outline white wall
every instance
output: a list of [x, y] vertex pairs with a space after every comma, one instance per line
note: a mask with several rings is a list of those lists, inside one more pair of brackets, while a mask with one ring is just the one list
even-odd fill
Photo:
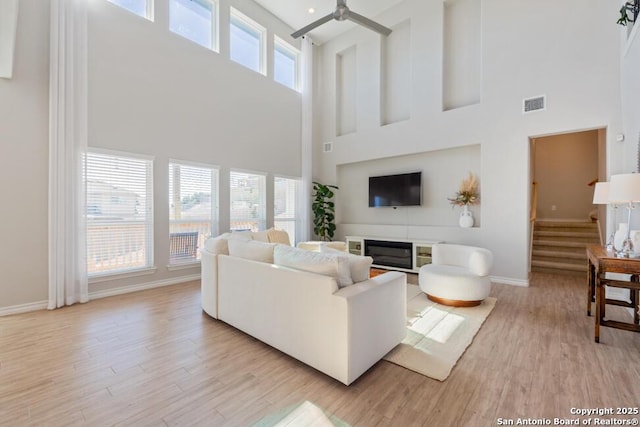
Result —
[[[273, 33], [295, 45], [289, 37], [290, 28], [250, 0], [221, 1], [221, 53], [215, 53], [168, 31], [167, 0], [155, 0], [155, 22], [136, 16], [104, 0], [89, 1], [89, 146], [154, 156], [154, 246], [156, 273], [146, 276], [90, 284], [90, 294], [143, 283], [161, 283], [200, 273], [198, 268], [175, 271], [167, 271], [169, 245], [168, 196], [168, 161], [172, 158], [220, 166], [220, 226], [223, 231], [229, 224], [229, 169], [234, 168], [288, 176], [300, 176], [300, 94], [273, 81], [271, 64], [265, 77], [228, 60], [228, 11], [230, 4], [268, 28], [268, 63], [272, 64]], [[1, 168], [2, 198], [10, 209], [3, 209], [0, 224], [4, 244], [0, 250], [0, 270], [4, 273], [0, 285], [0, 309], [47, 300], [47, 211], [49, 10], [41, 0], [27, 0], [20, 3], [14, 79], [0, 81], [0, 137], [5, 165]], [[273, 216], [273, 203], [268, 206], [268, 222]]]
[[18, 0], [0, 0], [0, 78], [11, 78], [13, 71], [13, 65], [17, 24], [18, 4]]
[[0, 283], [0, 307], [12, 306], [46, 300], [48, 291], [47, 274], [48, 123], [49, 81], [49, 3], [34, 0], [20, 2], [20, 9], [13, 76], [11, 80], [0, 79], [0, 149], [2, 153], [0, 172], [0, 198], [3, 202], [0, 218], [0, 269], [2, 276]]
[[[482, 225], [468, 234], [454, 228], [434, 227], [428, 224], [408, 229], [411, 236], [481, 244], [492, 250], [495, 256], [494, 274], [510, 282], [525, 284], [528, 280], [529, 138], [562, 132], [607, 127], [609, 169], [616, 169], [625, 149], [615, 142], [615, 134], [621, 131], [619, 76], [619, 27], [615, 24], [617, 11], [615, 5], [597, 0], [572, 0], [560, 2], [513, 2], [506, 0], [483, 0], [482, 5], [481, 37], [482, 63], [481, 103], [475, 105], [442, 112], [443, 4], [440, 0], [407, 0], [375, 18], [390, 27], [411, 17], [411, 36], [412, 100], [410, 120], [380, 127], [380, 36], [365, 29], [355, 29], [321, 46], [318, 62], [320, 81], [317, 85], [320, 109], [315, 145], [314, 179], [341, 185], [337, 173], [339, 165], [477, 144], [481, 145], [482, 193]], [[338, 137], [334, 133], [335, 53], [355, 44], [357, 48], [357, 132]], [[547, 110], [524, 115], [521, 111], [523, 98], [547, 94]], [[457, 186], [460, 180], [443, 176], [441, 186]], [[322, 142], [333, 141], [333, 153], [321, 153]], [[405, 232], [385, 225], [376, 229], [385, 233]], [[355, 232], [359, 226], [350, 224], [348, 234]], [[359, 231], [375, 232], [368, 224]], [[345, 230], [339, 224], [338, 237], [344, 236]]]
[[[155, 0], [154, 22], [149, 22], [105, 1], [92, 1], [89, 16], [89, 80], [90, 108], [89, 146], [154, 155], [154, 199], [154, 254], [157, 273], [142, 280], [153, 281], [199, 272], [199, 268], [167, 272], [169, 247], [168, 166], [169, 159], [193, 161], [220, 166], [220, 232], [229, 229], [229, 172], [232, 168], [268, 173], [270, 183], [272, 175], [300, 176], [300, 94], [273, 81], [271, 69], [272, 47], [268, 51], [269, 70], [266, 76], [250, 70], [228, 59], [228, 2], [220, 3], [221, 33], [220, 53], [213, 52], [168, 31], [168, 0]], [[231, 2], [239, 10], [287, 40], [290, 29], [251, 1]], [[91, 290], [101, 290], [141, 282], [140, 277], [91, 285]], [[267, 208], [269, 224], [273, 216], [273, 206], [271, 202]], [[269, 31], [268, 40], [272, 40], [273, 33]]]
[[[388, 225], [403, 227], [427, 226], [442, 227], [457, 227], [461, 208], [452, 206], [447, 199], [454, 196], [462, 180], [467, 178], [469, 171], [475, 174], [479, 181], [480, 192], [482, 192], [481, 149], [480, 145], [473, 145], [410, 155], [338, 165], [338, 181], [340, 185], [336, 198], [339, 209], [337, 221], [341, 223], [343, 231], [351, 224], [365, 224], [373, 226]], [[422, 172], [422, 202], [421, 206], [368, 208], [369, 197], [368, 188], [369, 177], [404, 173]], [[481, 226], [481, 205], [470, 206], [475, 218], [475, 226]], [[442, 177], [453, 184], [447, 186], [442, 184]], [[367, 234], [374, 237], [379, 234]]]
[[598, 178], [598, 130], [571, 133], [533, 139], [535, 159], [534, 179], [537, 183], [538, 196], [537, 211], [537, 219], [566, 219], [589, 220], [591, 212], [596, 208], [592, 203], [594, 187], [587, 185]]
[[623, 119], [626, 153], [627, 153], [622, 172], [628, 173], [637, 171], [638, 147], [640, 143], [640, 80], [638, 77], [640, 70], [640, 25], [635, 25], [629, 38], [626, 37], [626, 32], [622, 29], [622, 75], [621, 90], [623, 114]]
[[[618, 172], [623, 173], [640, 172], [638, 168], [638, 159], [640, 147], [640, 82], [638, 78], [640, 71], [640, 25], [635, 25], [627, 39], [626, 29], [621, 30], [621, 47], [622, 77], [621, 88], [624, 132], [625, 138], [624, 145], [626, 154], [623, 166]], [[637, 209], [632, 212], [631, 229], [640, 229], [640, 216]], [[618, 221], [627, 222], [627, 214], [625, 209], [618, 209]]]

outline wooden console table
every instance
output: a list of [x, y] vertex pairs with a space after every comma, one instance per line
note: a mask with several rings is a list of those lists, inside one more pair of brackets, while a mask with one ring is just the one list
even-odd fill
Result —
[[[640, 271], [640, 258], [618, 258], [612, 251], [608, 251], [599, 245], [587, 245], [586, 250], [588, 261], [588, 293], [587, 314], [591, 316], [591, 304], [595, 301], [596, 308], [595, 319], [595, 342], [599, 342], [600, 326], [605, 326], [632, 331], [640, 332], [639, 317]], [[634, 324], [610, 320], [605, 320], [605, 308], [606, 304], [616, 305], [634, 309]], [[605, 295], [605, 286], [629, 289], [631, 302], [607, 299]], [[631, 281], [622, 281], [605, 278], [606, 273], [618, 273], [631, 275]]]

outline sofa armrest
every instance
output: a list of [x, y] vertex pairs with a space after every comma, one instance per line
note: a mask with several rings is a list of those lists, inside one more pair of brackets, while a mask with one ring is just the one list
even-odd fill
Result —
[[201, 251], [201, 301], [202, 309], [210, 316], [216, 319], [218, 318], [218, 255], [210, 252], [204, 248]]
[[339, 290], [334, 296], [346, 299], [348, 313], [349, 355], [349, 383], [357, 378], [403, 340], [406, 334], [406, 274], [398, 272], [388, 272], [363, 282], [348, 286]]

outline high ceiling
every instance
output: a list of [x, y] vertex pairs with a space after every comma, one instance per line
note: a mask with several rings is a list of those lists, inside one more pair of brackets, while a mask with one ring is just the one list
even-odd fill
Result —
[[[254, 0], [259, 4], [296, 30], [301, 28], [320, 18], [333, 12], [336, 7], [336, 0]], [[347, 4], [350, 9], [368, 18], [375, 20], [380, 13], [403, 0], [347, 0]], [[354, 22], [346, 21], [341, 22], [331, 21], [311, 31], [310, 35], [316, 43], [322, 43], [356, 26]], [[311, 8], [315, 9], [315, 13], [308, 13]], [[384, 22], [379, 22], [384, 25]]]

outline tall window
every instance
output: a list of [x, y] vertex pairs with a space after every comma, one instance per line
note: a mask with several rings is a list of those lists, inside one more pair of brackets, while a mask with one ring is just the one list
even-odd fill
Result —
[[282, 177], [274, 177], [274, 227], [278, 229], [285, 230], [289, 235], [291, 243], [295, 245], [297, 243], [296, 236], [296, 232], [299, 226], [298, 216], [298, 209], [299, 191], [301, 187], [301, 180]]
[[265, 36], [266, 30], [250, 18], [231, 7], [230, 18], [230, 58], [248, 68], [260, 73], [265, 74], [265, 57], [266, 43]]
[[299, 52], [294, 48], [276, 36], [274, 39], [274, 80], [294, 90], [299, 90]]
[[86, 157], [85, 174], [86, 182], [87, 226], [87, 269], [89, 276], [122, 272], [153, 267], [153, 201], [152, 162], [150, 158], [104, 151], [91, 150]]
[[169, 165], [170, 243], [170, 264], [188, 263], [200, 259], [200, 251], [208, 237], [218, 234], [218, 226], [217, 219], [218, 215], [217, 194], [218, 170], [212, 167], [180, 163], [173, 161]]
[[153, 18], [153, 0], [108, 0], [108, 1], [121, 7], [137, 15], [147, 19], [152, 20]]
[[217, 11], [218, 7], [217, 1], [211, 0], [169, 0], [169, 27], [171, 31], [184, 37], [200, 45], [213, 50], [218, 51], [218, 42], [217, 31], [218, 15]]
[[230, 225], [232, 230], [250, 230], [255, 231], [266, 229], [266, 179], [265, 175], [236, 171], [231, 171], [230, 176]]

